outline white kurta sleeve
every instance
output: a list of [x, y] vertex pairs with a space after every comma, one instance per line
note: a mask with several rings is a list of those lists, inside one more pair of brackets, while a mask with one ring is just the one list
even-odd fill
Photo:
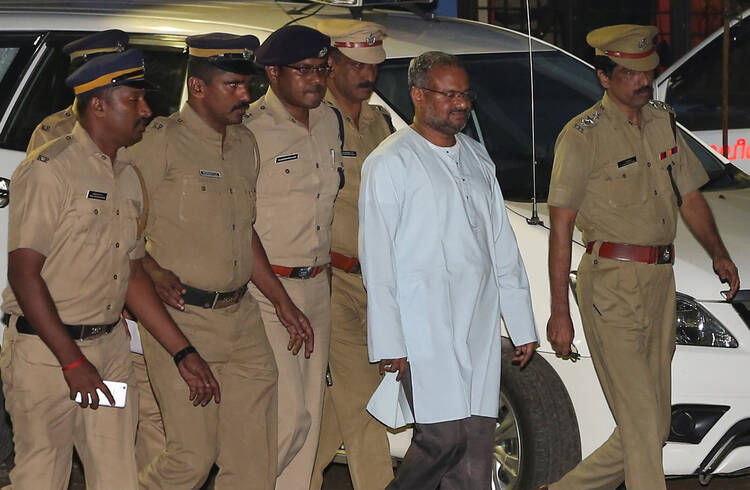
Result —
[[530, 289], [524, 265], [518, 247], [515, 235], [508, 218], [500, 188], [493, 175], [493, 197], [492, 224], [494, 244], [494, 268], [500, 293], [500, 304], [502, 315], [509, 333], [514, 344], [518, 346], [538, 341], [531, 301]]
[[392, 359], [406, 357], [407, 353], [401, 321], [401, 316], [398, 301], [396, 251], [395, 241], [398, 227], [401, 217], [404, 191], [402, 183], [405, 179], [393, 175], [393, 169], [399, 167], [399, 155], [377, 152], [370, 155], [363, 164], [359, 203], [359, 252], [364, 284], [367, 290], [368, 302], [367, 314], [368, 346], [370, 361], [374, 362], [384, 359]]

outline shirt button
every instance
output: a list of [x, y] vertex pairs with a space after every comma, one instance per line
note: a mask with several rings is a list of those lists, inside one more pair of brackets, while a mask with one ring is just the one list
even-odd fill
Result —
[[651, 162], [647, 162], [647, 167], [651, 167]]
[[111, 310], [111, 305], [108, 304], [106, 307], [106, 310]]
[[233, 194], [233, 189], [231, 188], [229, 188], [229, 193], [232, 194]]
[[118, 277], [118, 275], [116, 274], [115, 275], [114, 273], [113, 278], [115, 281]]
[[316, 198], [318, 198], [319, 200], [320, 196], [320, 194], [319, 192], [316, 196]]
[[665, 222], [665, 219], [662, 219], [662, 223], [665, 224], [666, 220]]
[[320, 226], [318, 226], [320, 225], [316, 226], [316, 230], [320, 230]]
[[232, 224], [232, 230], [235, 230], [236, 229], [236, 225], [234, 224]]
[[658, 195], [658, 191], [656, 190], [654, 190], [654, 194], [655, 196]]
[[119, 242], [116, 242], [115, 244], [115, 248], [119, 248], [120, 246]]
[[202, 185], [201, 188], [202, 191], [206, 191], [206, 186], [204, 185]]
[[118, 215], [119, 217], [120, 213], [119, 209], [118, 208], [116, 211], [116, 215]]
[[105, 155], [101, 155], [101, 159], [104, 160], [106, 160], [107, 157]]
[[237, 260], [233, 260], [235, 261], [233, 262], [235, 267], [236, 267], [238, 263]]
[[285, 169], [285, 173], [288, 174], [290, 173], [290, 171], [287, 167], [287, 169]]
[[626, 174], [622, 174], [622, 177], [625, 178], [627, 177]]
[[94, 214], [97, 215], [99, 214], [99, 212], [97, 208], [96, 207], [93, 211]]
[[316, 168], [319, 168], [319, 163], [316, 162]]

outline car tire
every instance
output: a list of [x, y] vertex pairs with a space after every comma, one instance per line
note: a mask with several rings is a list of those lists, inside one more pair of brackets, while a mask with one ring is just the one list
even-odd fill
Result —
[[536, 355], [524, 369], [510, 363], [515, 350], [508, 339], [503, 339], [500, 411], [497, 424], [494, 455], [493, 486], [494, 490], [507, 489], [520, 490], [537, 488], [541, 485], [557, 481], [561, 477], [581, 460], [580, 436], [574, 409], [566, 388], [552, 367], [540, 355]]
[[0, 381], [0, 463], [4, 462], [10, 456], [13, 451], [14, 446], [13, 443], [13, 436], [8, 413], [5, 410], [5, 402], [2, 387], [2, 381]]

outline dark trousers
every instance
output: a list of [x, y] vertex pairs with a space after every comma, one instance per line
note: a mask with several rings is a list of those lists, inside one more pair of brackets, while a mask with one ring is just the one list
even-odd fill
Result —
[[[463, 490], [468, 489], [477, 490], [490, 489], [491, 480], [494, 434], [496, 419], [492, 417], [472, 416], [459, 420], [426, 424], [415, 423], [411, 444], [394, 478], [385, 490]], [[408, 368], [401, 381], [413, 412], [413, 396], [410, 370]]]

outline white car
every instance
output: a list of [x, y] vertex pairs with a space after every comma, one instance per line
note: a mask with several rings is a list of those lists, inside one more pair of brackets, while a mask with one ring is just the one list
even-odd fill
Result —
[[[709, 36], [670, 66], [654, 82], [655, 92], [654, 97], [670, 104], [676, 109], [681, 123], [721, 154], [722, 145], [722, 69], [723, 27]], [[728, 146], [726, 156], [735, 165], [745, 172], [750, 172], [750, 70], [748, 66], [750, 59], [750, 8], [730, 21], [729, 78]]]
[[[413, 111], [405, 79], [409, 59], [427, 50], [442, 50], [460, 56], [480, 97], [465, 132], [484, 143], [494, 161], [511, 221], [528, 270], [539, 336], [543, 340], [550, 306], [547, 273], [548, 223], [546, 197], [557, 134], [567, 121], [599, 99], [603, 93], [590, 65], [547, 43], [532, 40], [536, 98], [536, 191], [542, 225], [531, 219], [534, 188], [532, 176], [528, 38], [523, 34], [482, 23], [444, 18], [429, 20], [409, 13], [364, 10], [363, 18], [385, 25], [389, 36], [384, 43], [388, 58], [382, 65], [373, 102], [389, 108], [397, 129], [411, 121]], [[328, 6], [313, 15], [309, 4], [225, 2], [180, 3], [113, 0], [109, 2], [68, 2], [64, 9], [41, 2], [5, 2], [0, 7], [0, 177], [9, 178], [22, 157], [31, 131], [44, 116], [68, 105], [73, 96], [63, 85], [68, 63], [59, 49], [64, 43], [93, 31], [116, 27], [131, 33], [131, 43], [146, 52], [147, 73], [162, 87], [162, 96], [150, 100], [156, 115], [176, 111], [184, 97], [185, 58], [184, 36], [215, 31], [257, 35], [263, 41], [273, 30], [294, 19], [311, 27], [325, 17], [350, 17], [348, 10]], [[666, 475], [726, 474], [750, 467], [750, 392], [741, 375], [750, 363], [750, 314], [743, 303], [724, 303], [709, 257], [683, 226], [679, 228], [676, 242], [677, 258], [675, 269], [679, 296], [676, 352], [673, 365], [673, 418], [671, 439], [663, 451]], [[506, 341], [502, 382], [502, 408], [497, 420], [494, 481], [495, 488], [530, 488], [554, 480], [599, 446], [615, 426], [596, 377], [574, 303], [575, 274], [571, 273], [571, 294], [577, 347], [582, 357], [577, 363], [557, 358], [544, 340], [536, 357], [524, 371], [510, 365], [510, 343]], [[749, 178], [681, 128], [685, 137], [712, 177], [705, 191], [727, 245], [747, 282], [750, 263], [743, 249], [750, 240]], [[402, 457], [408, 444], [409, 430], [391, 437], [393, 457]], [[7, 243], [7, 211], [0, 211], [0, 243]], [[584, 250], [579, 234], [574, 245], [574, 265]], [[255, 96], [261, 95], [266, 83], [258, 78]], [[6, 277], [4, 259], [0, 264], [0, 278]]]

